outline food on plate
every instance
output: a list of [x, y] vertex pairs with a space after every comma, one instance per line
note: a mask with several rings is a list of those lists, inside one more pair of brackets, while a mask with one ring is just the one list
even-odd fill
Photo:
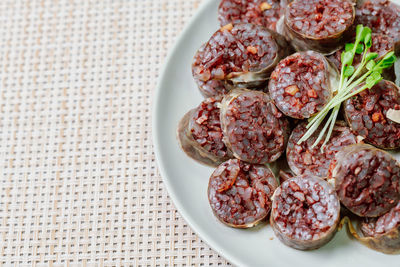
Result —
[[[197, 51], [192, 66], [192, 75], [205, 100], [183, 117], [178, 126], [178, 140], [186, 154], [201, 163], [216, 167], [208, 182], [208, 200], [214, 215], [226, 225], [237, 228], [253, 227], [270, 215], [269, 221], [276, 236], [285, 244], [299, 250], [317, 249], [331, 240], [338, 229], [348, 222], [350, 233], [364, 244], [383, 253], [400, 254], [400, 163], [390, 154], [381, 149], [400, 149], [400, 88], [392, 81], [396, 79], [393, 65], [397, 59], [395, 55], [400, 43], [400, 7], [386, 0], [221, 0], [218, 11], [221, 28]], [[349, 218], [358, 220], [358, 231], [354, 229]], [[293, 54], [292, 46], [299, 52]], [[354, 21], [365, 24], [354, 25]], [[339, 223], [341, 214], [344, 219]]]
[[275, 161], [281, 156], [285, 149], [290, 129], [288, 121], [272, 102], [266, 93], [242, 89], [234, 89], [222, 99], [221, 112], [221, 125], [224, 135], [224, 141], [226, 145], [232, 152], [235, 157], [246, 162], [257, 164], [263, 164]]
[[237, 159], [232, 159], [220, 164], [210, 177], [208, 188], [208, 199], [214, 214], [220, 221], [232, 227], [239, 228], [247, 228], [255, 226], [269, 214], [271, 207], [271, 197], [273, 193], [278, 186], [278, 183], [272, 172], [267, 166], [261, 165], [255, 165], [246, 163]]
[[[272, 71], [280, 59], [281, 59], [290, 53], [291, 49], [283, 37], [261, 26], [250, 24], [228, 24], [217, 31], [206, 44], [202, 46], [196, 54], [192, 66], [192, 74], [200, 90], [205, 97], [213, 96], [221, 92], [225, 94], [223, 87], [228, 91], [233, 87], [243, 87], [248, 88], [265, 89], [267, 81]], [[210, 82], [215, 80], [219, 82]]]
[[220, 122], [220, 111], [218, 106], [221, 100], [221, 97], [207, 98], [196, 108], [188, 112], [182, 119], [178, 127], [177, 136], [182, 148], [188, 156], [204, 164], [213, 166], [217, 166], [221, 163], [232, 157], [232, 155], [223, 142], [223, 135]]
[[270, 219], [270, 223], [277, 237], [285, 244], [296, 249], [305, 250], [309, 250], [319, 248], [331, 240], [336, 232], [337, 227], [340, 219], [340, 203], [338, 198], [332, 187], [324, 180], [312, 176], [304, 175], [284, 181], [281, 186], [274, 192]]
[[397, 50], [399, 49], [400, 39], [400, 6], [396, 4], [392, 1], [386, 0], [368, 0], [363, 3], [357, 7], [356, 16], [356, 24], [362, 24], [371, 28], [374, 33], [381, 33], [389, 36], [394, 39], [394, 40], [397, 45]]
[[390, 154], [384, 151], [365, 144], [356, 144], [344, 148], [336, 155], [336, 159], [332, 163], [332, 178], [335, 185], [335, 189], [342, 204], [353, 213], [362, 217], [377, 217], [383, 215], [396, 205], [400, 198], [400, 165]]
[[329, 54], [334, 52], [341, 48], [345, 41], [345, 38], [352, 26], [354, 21], [355, 15], [354, 2], [346, 0], [295, 0], [287, 6], [284, 19], [283, 30], [284, 34], [291, 40], [292, 44], [298, 51], [311, 50], [317, 51], [325, 54]]
[[243, 23], [250, 23], [260, 25], [265, 27], [271, 30], [276, 31], [276, 25], [278, 21], [283, 14], [284, 8], [280, 0], [221, 0], [218, 11], [218, 17], [221, 27], [230, 23], [234, 24]]
[[338, 71], [322, 54], [312, 51], [299, 52], [287, 57], [279, 62], [272, 74], [269, 83], [269, 93], [274, 102], [281, 112], [288, 116], [299, 119], [309, 118], [321, 110], [328, 102], [332, 98], [333, 92], [338, 87], [340, 76]]
[[328, 143], [325, 145], [324, 149], [321, 149], [322, 143], [322, 139], [314, 148], [313, 145], [317, 138], [320, 131], [318, 131], [310, 138], [306, 141], [300, 144], [297, 143], [307, 130], [305, 122], [298, 124], [296, 128], [293, 130], [288, 142], [286, 154], [287, 159], [290, 169], [297, 175], [303, 175], [301, 174], [312, 175], [321, 178], [327, 178], [331, 162], [335, 157], [336, 154], [343, 148], [357, 143], [357, 138], [351, 131], [344, 121], [338, 121], [333, 129], [332, 136]]
[[365, 142], [369, 143], [375, 146], [386, 149], [394, 149], [400, 147], [400, 124], [388, 118], [387, 114], [389, 110], [400, 110], [400, 88], [390, 81], [383, 80], [369, 90], [365, 90], [357, 95], [347, 100], [344, 105], [345, 116], [348, 123], [355, 134], [365, 137]]

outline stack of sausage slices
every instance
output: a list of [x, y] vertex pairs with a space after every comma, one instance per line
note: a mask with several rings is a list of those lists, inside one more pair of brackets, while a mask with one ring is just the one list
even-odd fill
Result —
[[[390, 1], [372, 0], [357, 2], [350, 0], [222, 0], [217, 14], [222, 27], [197, 51], [192, 66], [194, 81], [205, 99], [183, 117], [178, 126], [178, 139], [184, 152], [194, 160], [216, 168], [209, 179], [208, 198], [212, 211], [221, 222], [231, 227], [248, 228], [268, 219], [276, 235], [283, 243], [296, 249], [307, 250], [319, 248], [331, 240], [341, 222], [358, 220], [357, 226], [349, 225], [352, 234], [363, 244], [385, 253], [400, 253], [400, 163], [386, 150], [400, 149], [400, 123], [388, 115], [400, 109], [400, 88], [394, 83], [396, 76], [393, 67], [382, 71], [383, 80], [370, 88], [344, 101], [327, 143], [320, 138], [321, 126], [307, 139], [299, 142], [309, 128], [308, 120], [320, 112], [334, 96], [341, 77], [341, 61], [345, 43], [354, 40], [355, 25], [362, 24], [372, 30], [370, 51], [381, 57], [392, 51], [398, 52], [400, 41], [400, 7]], [[357, 54], [353, 61], [355, 66], [363, 61]]]

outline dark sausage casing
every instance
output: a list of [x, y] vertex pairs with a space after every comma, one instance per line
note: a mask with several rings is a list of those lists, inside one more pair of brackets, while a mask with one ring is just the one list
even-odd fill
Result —
[[205, 100], [196, 108], [189, 111], [181, 120], [178, 126], [177, 133], [178, 140], [184, 152], [190, 157], [203, 164], [213, 166], [217, 166], [221, 163], [232, 157], [232, 155], [223, 142], [223, 135], [220, 123], [220, 114], [219, 105], [222, 97], [217, 97], [215, 98], [209, 98]]
[[[233, 87], [254, 88], [266, 87], [266, 83], [272, 71], [279, 61], [291, 52], [291, 48], [283, 37], [261, 26], [250, 24], [230, 24], [223, 27], [214, 34], [207, 43], [200, 48], [196, 54], [192, 66], [192, 74], [200, 89], [203, 95], [207, 97], [214, 96], [214, 94], [224, 93]], [[210, 82], [214, 80], [219, 82]]]
[[303, 175], [285, 181], [281, 185], [274, 193], [270, 219], [270, 223], [277, 237], [285, 244], [296, 249], [305, 250], [317, 249], [331, 240], [336, 232], [337, 227], [340, 219], [340, 202], [333, 188], [324, 180], [311, 176]]
[[244, 161], [255, 164], [263, 164], [276, 161], [284, 152], [287, 142], [290, 129], [288, 121], [272, 102], [267, 94], [261, 92], [242, 89], [235, 89], [225, 96], [222, 102], [221, 109], [221, 124], [224, 135], [224, 141], [226, 145], [232, 152], [235, 157]]
[[342, 204], [353, 213], [362, 217], [377, 217], [383, 215], [396, 205], [400, 198], [400, 168], [399, 164], [389, 153], [366, 144], [356, 144], [344, 148], [336, 155], [336, 159], [332, 163], [332, 176], [336, 191]]
[[269, 167], [262, 165], [255, 165], [246, 163], [236, 159], [232, 159], [220, 164], [210, 177], [208, 188], [208, 196], [209, 202], [214, 214], [220, 221], [229, 226], [237, 228], [247, 228], [255, 226], [269, 214], [271, 206], [271, 197], [273, 193], [278, 186], [278, 182]]
[[355, 13], [354, 2], [347, 0], [309, 0], [305, 1], [299, 0], [295, 0], [289, 4], [286, 9], [283, 26], [283, 31], [290, 40], [297, 51], [312, 50], [325, 54], [330, 54], [340, 49], [344, 43], [346, 35], [350, 31], [354, 21]]

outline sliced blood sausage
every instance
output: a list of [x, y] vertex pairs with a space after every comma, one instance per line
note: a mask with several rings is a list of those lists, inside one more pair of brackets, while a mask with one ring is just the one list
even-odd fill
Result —
[[277, 237], [285, 244], [296, 249], [305, 250], [309, 250], [319, 248], [331, 240], [336, 232], [336, 229], [340, 219], [340, 203], [338, 198], [332, 187], [325, 181], [316, 177], [303, 175], [295, 177], [284, 182], [281, 185], [274, 193], [270, 219], [270, 223]]
[[389, 254], [400, 254], [400, 202], [387, 213], [377, 218], [366, 218], [361, 224], [361, 231], [365, 236], [361, 241], [368, 246], [373, 249]]
[[205, 100], [196, 108], [190, 111], [184, 116], [179, 125], [177, 133], [182, 149], [192, 158], [204, 164], [213, 166], [217, 166], [221, 163], [232, 157], [232, 155], [223, 142], [223, 135], [220, 123], [220, 111], [218, 106], [221, 100], [221, 96], [214, 98], [209, 98]]
[[[193, 73], [193, 76], [196, 83], [203, 97], [207, 98], [226, 94], [229, 90], [224, 80], [210, 79], [205, 81], [201, 80], [202, 77]], [[203, 44], [197, 52], [195, 58], [203, 56], [206, 45], [207, 44]]]
[[269, 86], [269, 93], [276, 105], [285, 115], [299, 119], [309, 118], [320, 111], [327, 103], [331, 98], [333, 93], [339, 82], [339, 74], [337, 70], [322, 54], [312, 51], [301, 52], [296, 53], [280, 61], [271, 75]]
[[300, 123], [293, 131], [288, 142], [286, 154], [288, 163], [290, 168], [295, 174], [300, 175], [304, 174], [316, 176], [322, 178], [327, 178], [331, 162], [335, 157], [336, 154], [344, 147], [357, 143], [357, 138], [346, 125], [344, 121], [338, 121], [333, 129], [332, 136], [322, 151], [321, 148], [323, 141], [322, 139], [315, 147], [312, 147], [319, 135], [321, 128], [316, 131], [309, 139], [300, 144], [296, 144], [307, 131], [306, 122]]
[[228, 24], [216, 32], [205, 45], [202, 46], [195, 56], [192, 66], [192, 73], [194, 78], [203, 94], [207, 96], [212, 96], [213, 90], [206, 89], [204, 84], [210, 85], [210, 80], [224, 81], [212, 85], [216, 94], [221, 91], [225, 93], [221, 86], [225, 86], [228, 90], [233, 87], [258, 88], [266, 84], [266, 82], [277, 63], [291, 51], [287, 43], [283, 37], [261, 26], [250, 24], [238, 24], [236, 25]]
[[235, 157], [247, 162], [257, 164], [262, 164], [276, 161], [283, 153], [288, 139], [288, 135], [290, 130], [288, 121], [270, 100], [267, 94], [257, 91], [253, 91], [241, 89], [235, 89], [225, 96], [222, 102], [221, 111], [221, 123], [224, 134], [224, 141], [227, 146], [233, 153]]
[[[372, 44], [371, 49], [370, 47], [369, 52], [373, 52], [378, 53], [378, 57], [377, 57], [376, 61], [381, 59], [388, 53], [395, 50], [395, 44], [394, 39], [387, 35], [381, 34], [373, 33], [371, 38]], [[336, 69], [341, 70], [342, 65], [341, 64], [341, 56], [345, 49], [341, 49], [327, 58], [338, 68]], [[390, 68], [384, 69], [383, 73], [383, 77], [388, 80], [394, 81], [396, 77], [394, 71], [394, 65]], [[362, 60], [362, 55], [356, 54], [353, 61], [353, 67], [358, 68]]]
[[236, 159], [232, 159], [220, 164], [210, 177], [208, 188], [208, 196], [211, 207], [217, 218], [222, 222], [232, 227], [239, 228], [247, 228], [252, 227], [268, 216], [271, 206], [271, 202], [270, 198], [278, 185], [277, 181], [272, 172], [267, 166], [249, 164]]
[[400, 110], [400, 88], [390, 81], [383, 80], [369, 90], [364, 90], [359, 94], [347, 100], [344, 105], [345, 115], [347, 121], [355, 134], [365, 137], [366, 142], [378, 147], [386, 149], [394, 149], [400, 147], [400, 124], [393, 121], [387, 118], [387, 113], [389, 109]]
[[276, 31], [276, 25], [279, 19], [283, 14], [283, 6], [281, 5], [281, 1], [277, 0], [222, 0], [219, 6], [218, 13], [218, 17], [221, 27], [230, 23], [234, 24], [243, 23], [250, 23], [263, 26], [271, 30]]
[[344, 39], [350, 30], [355, 18], [354, 2], [346, 0], [309, 0], [305, 1], [299, 0], [295, 0], [289, 4], [286, 9], [284, 23], [284, 31], [288, 38], [292, 41], [292, 45], [299, 51], [310, 50], [314, 50], [325, 54], [329, 54], [337, 50], [343, 45]]
[[342, 204], [348, 209], [355, 214], [362, 217], [375, 217], [380, 216], [387, 212], [396, 205], [400, 198], [400, 165], [390, 154], [386, 152], [365, 144], [356, 144], [344, 148], [336, 155], [336, 159], [332, 162], [333, 166], [332, 177], [335, 184], [335, 189], [339, 197]]
[[389, 0], [375, 0], [371, 1], [366, 1], [357, 7], [356, 16], [356, 24], [362, 24], [371, 28], [373, 32], [377, 33], [381, 33], [389, 36], [394, 39], [398, 50], [400, 42], [400, 6]]

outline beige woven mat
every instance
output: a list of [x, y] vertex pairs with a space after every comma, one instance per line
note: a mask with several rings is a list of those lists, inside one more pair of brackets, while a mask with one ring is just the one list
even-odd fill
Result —
[[228, 264], [196, 236], [175, 209], [163, 184], [155, 162], [151, 136], [151, 108], [155, 86], [162, 63], [184, 25], [196, 10], [200, 0], [122, 0], [66, 1], [0, 0], [0, 243], [0, 263], [4, 266], [102, 266], [137, 265], [161, 266], [190, 265], [224, 265]]

